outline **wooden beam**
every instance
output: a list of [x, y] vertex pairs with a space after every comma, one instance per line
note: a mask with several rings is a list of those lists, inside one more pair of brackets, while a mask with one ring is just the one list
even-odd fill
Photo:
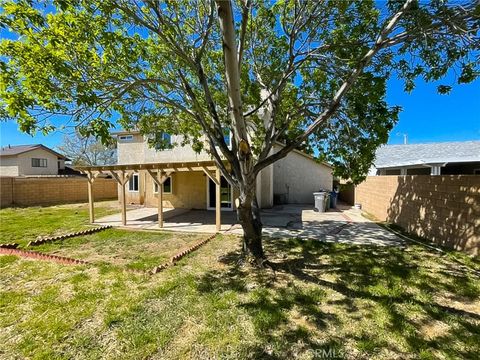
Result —
[[163, 228], [163, 183], [165, 180], [162, 181], [163, 172], [161, 170], [157, 172], [158, 190], [158, 200], [157, 198], [158, 204], [158, 220], [159, 228]]
[[123, 170], [118, 173], [117, 171], [113, 171], [111, 170], [110, 172], [116, 181], [121, 185], [125, 185], [128, 181], [133, 172], [127, 173], [126, 174]]
[[221, 182], [221, 178], [220, 171], [217, 167], [216, 172], [216, 222], [216, 230], [218, 233], [221, 229], [221, 188], [220, 186]]
[[[215, 170], [216, 166], [215, 162], [211, 160], [207, 161], [201, 161], [181, 162], [159, 163], [125, 164], [94, 166], [74, 166], [75, 169], [82, 172], [93, 171], [131, 171], [143, 170], [150, 169], [154, 170], [161, 169], [165, 172], [173, 170], [182, 171], [202, 171], [202, 167], [206, 167], [210, 170]], [[229, 167], [229, 163], [225, 160], [224, 162], [225, 166]]]
[[[156, 176], [151, 169], [147, 169], [148, 174], [149, 174], [156, 185], [159, 186], [159, 184], [158, 180]], [[157, 173], [158, 175], [158, 172]]]
[[[157, 179], [157, 175], [155, 175], [151, 169], [147, 169], [147, 171], [151, 176], [156, 185], [159, 186], [162, 184], [170, 177], [173, 172], [173, 170], [165, 174], [167, 175], [162, 176], [160, 180], [160, 182], [158, 178]], [[157, 169], [157, 174], [163, 170], [161, 170], [161, 169]]]
[[219, 185], [218, 181], [215, 176], [211, 173], [210, 172], [206, 167], [202, 167], [203, 172], [217, 185]]

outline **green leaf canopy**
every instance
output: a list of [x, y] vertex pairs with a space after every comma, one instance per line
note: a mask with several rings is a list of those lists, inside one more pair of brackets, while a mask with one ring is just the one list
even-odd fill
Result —
[[[184, 135], [182, 145], [191, 144], [198, 151], [205, 149], [216, 159], [224, 157], [234, 165], [230, 181], [238, 187], [249, 173], [256, 173], [294, 148], [303, 148], [334, 164], [338, 175], [360, 182], [373, 160], [375, 149], [385, 142], [398, 117], [399, 107], [388, 105], [385, 99], [387, 81], [392, 75], [404, 79], [406, 91], [412, 90], [418, 76], [430, 82], [441, 79], [453, 68], [459, 84], [473, 81], [479, 75], [479, 5], [474, 2], [418, 1], [299, 1], [243, 0], [230, 4], [234, 33], [233, 42], [228, 43], [221, 17], [225, 4], [207, 0], [157, 1], [96, 0], [34, 1], [1, 1], [0, 25], [8, 36], [0, 41], [0, 117], [17, 121], [21, 130], [29, 133], [54, 130], [50, 118], [63, 115], [85, 134], [107, 139], [114, 118], [126, 129], [136, 128], [155, 139], [164, 132]], [[240, 89], [231, 89], [227, 75], [234, 70], [225, 67], [229, 52], [235, 52]], [[242, 141], [248, 142], [251, 158], [244, 167], [239, 149]], [[228, 98], [234, 90], [240, 90], [241, 107], [232, 106]], [[286, 144], [285, 153], [272, 157], [272, 146], [279, 141]], [[232, 131], [232, 149], [223, 141], [225, 128]], [[248, 140], [241, 136], [239, 120], [248, 128]], [[450, 84], [438, 86], [439, 93], [449, 93]], [[241, 112], [236, 119], [231, 113], [237, 110]]]

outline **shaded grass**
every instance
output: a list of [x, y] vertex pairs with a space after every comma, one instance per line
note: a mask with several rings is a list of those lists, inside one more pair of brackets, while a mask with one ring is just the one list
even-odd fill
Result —
[[[325, 354], [339, 358], [379, 359], [406, 358], [477, 358], [480, 348], [480, 285], [479, 278], [448, 257], [433, 253], [420, 246], [411, 245], [404, 248], [345, 245], [298, 240], [266, 240], [266, 252], [277, 270], [254, 270], [239, 261], [240, 241], [234, 236], [221, 236], [207, 244], [172, 267], [152, 277], [128, 273], [107, 264], [99, 268], [83, 266], [64, 266], [52, 263], [18, 259], [11, 256], [0, 256], [0, 358], [99, 359], [174, 359], [195, 358], [266, 359], [325, 358]], [[134, 233], [140, 243], [148, 233]], [[110, 238], [114, 243], [119, 233], [111, 232]]]
[[470, 255], [466, 253], [449, 248], [440, 244], [435, 243], [427, 239], [414, 234], [408, 232], [400, 226], [396, 224], [381, 221], [371, 214], [367, 212], [362, 212], [362, 216], [374, 222], [378, 225], [392, 232], [399, 233], [406, 238], [413, 241], [424, 245], [427, 247], [433, 247], [439, 250], [453, 260], [458, 262], [463, 265], [467, 266], [480, 272], [480, 256], [476, 256]]
[[[30, 241], [35, 240], [37, 236], [57, 235], [85, 229], [91, 226], [89, 222], [88, 204], [70, 204], [66, 205], [62, 205], [42, 207], [8, 208], [0, 209], [0, 243], [19, 243], [23, 247]], [[96, 218], [119, 212], [118, 201], [105, 201], [95, 203], [95, 214]]]
[[78, 259], [82, 259], [97, 265], [109, 265], [124, 266], [130, 269], [141, 270], [148, 270], [167, 261], [180, 250], [185, 248], [195, 241], [206, 238], [209, 235], [203, 234], [195, 234], [168, 232], [140, 232], [116, 229], [109, 229], [90, 235], [76, 237], [57, 242], [43, 244], [34, 248], [37, 251]]

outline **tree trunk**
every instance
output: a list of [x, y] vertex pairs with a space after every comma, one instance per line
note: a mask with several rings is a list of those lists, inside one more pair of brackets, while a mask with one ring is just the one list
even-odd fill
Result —
[[243, 241], [243, 251], [246, 256], [251, 256], [258, 266], [264, 266], [266, 258], [263, 251], [262, 240], [262, 224], [260, 216], [260, 211], [255, 197], [242, 203], [241, 201], [237, 210], [238, 220], [242, 227], [244, 232]]

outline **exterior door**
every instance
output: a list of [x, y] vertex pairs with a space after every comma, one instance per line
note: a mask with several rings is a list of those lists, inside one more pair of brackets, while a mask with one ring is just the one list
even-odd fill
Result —
[[[221, 178], [221, 188], [220, 186], [221, 208], [223, 210], [233, 210], [232, 195], [232, 189], [230, 185], [222, 175]], [[215, 209], [216, 191], [216, 184], [212, 180], [208, 178], [207, 197], [207, 209]]]

